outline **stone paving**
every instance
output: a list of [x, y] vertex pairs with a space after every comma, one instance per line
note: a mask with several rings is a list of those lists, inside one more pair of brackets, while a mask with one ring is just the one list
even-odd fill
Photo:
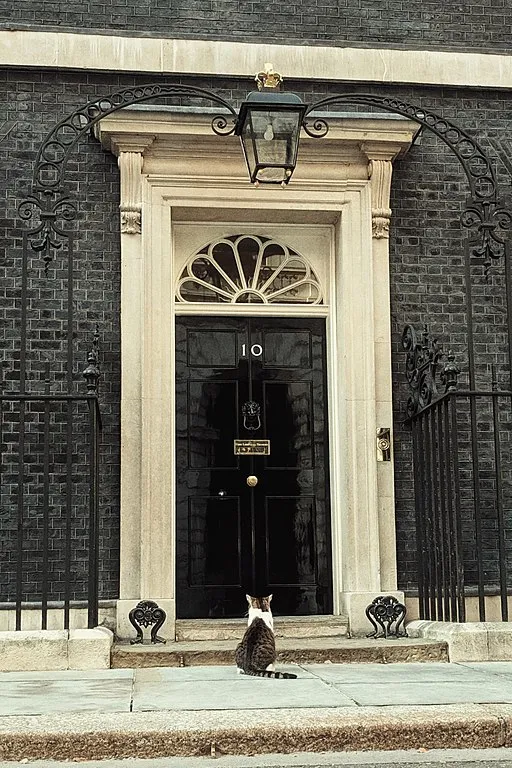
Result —
[[0, 716], [37, 715], [78, 712], [117, 712], [247, 710], [273, 709], [387, 707], [459, 704], [512, 704], [512, 662], [487, 662], [483, 663], [433, 664], [337, 664], [285, 665], [297, 673], [298, 680], [278, 680], [240, 676], [233, 667], [211, 667], [124, 669], [93, 671], [17, 672], [0, 674]]
[[[385, 766], [392, 768], [399, 766], [403, 768], [446, 768], [447, 764], [453, 768], [512, 768], [512, 749], [502, 748], [479, 750], [436, 750], [426, 751], [414, 750], [386, 752], [381, 751], [371, 752], [305, 753], [285, 755], [281, 754], [245, 756], [238, 755], [212, 758], [204, 757], [195, 758], [189, 757], [130, 760], [129, 768], [375, 768]], [[107, 760], [81, 763], [79, 768], [127, 768], [126, 760]], [[53, 762], [37, 760], [30, 763], [30, 768], [69, 768], [69, 762]], [[16, 768], [12, 762], [0, 762], [0, 768]]]
[[512, 747], [512, 662], [408, 664], [328, 664], [286, 665], [298, 674], [298, 680], [254, 678], [237, 675], [234, 666], [115, 669], [98, 671], [12, 672], [0, 673], [0, 760], [68, 759], [81, 760], [148, 757], [243, 755], [278, 753], [374, 750]]

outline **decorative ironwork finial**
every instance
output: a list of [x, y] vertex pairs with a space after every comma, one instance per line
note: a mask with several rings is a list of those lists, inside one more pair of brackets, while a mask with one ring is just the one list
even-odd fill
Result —
[[279, 90], [283, 82], [283, 77], [277, 72], [275, 72], [271, 63], [265, 63], [264, 69], [256, 74], [255, 79], [256, 82], [260, 91], [266, 88], [270, 88]]
[[458, 377], [461, 372], [455, 361], [455, 356], [451, 350], [450, 350], [447, 356], [447, 361], [444, 366], [441, 375], [441, 380], [445, 387], [445, 392], [454, 391], [457, 389], [458, 381]]
[[99, 337], [99, 329], [97, 325], [93, 337], [92, 347], [88, 354], [87, 360], [88, 364], [86, 368], [83, 372], [83, 375], [86, 380], [88, 393], [93, 395], [97, 394], [98, 381], [100, 376], [100, 371], [98, 365]]
[[21, 219], [27, 222], [38, 217], [40, 222], [36, 222], [34, 228], [28, 232], [29, 240], [34, 251], [41, 254], [43, 259], [45, 275], [47, 276], [49, 266], [53, 259], [53, 252], [62, 248], [64, 240], [69, 234], [62, 225], [74, 220], [77, 213], [76, 204], [64, 195], [56, 197], [52, 190], [43, 190], [39, 198], [34, 195], [23, 200], [18, 207], [18, 212]]

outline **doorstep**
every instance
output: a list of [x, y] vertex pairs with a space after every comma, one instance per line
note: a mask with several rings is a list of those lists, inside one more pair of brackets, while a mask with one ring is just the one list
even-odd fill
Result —
[[[343, 615], [308, 615], [306, 616], [274, 616], [274, 633], [276, 638], [285, 638], [304, 639], [322, 637], [340, 638], [348, 635], [348, 617]], [[208, 640], [215, 641], [229, 640], [238, 642], [242, 636], [247, 626], [247, 618], [238, 618], [236, 619], [177, 619], [175, 627], [176, 640], [180, 642], [188, 642]]]
[[[386, 639], [314, 637], [310, 638], [277, 638], [277, 663], [387, 663], [410, 662], [448, 662], [448, 646], [446, 642], [416, 638], [392, 638]], [[111, 648], [111, 668], [176, 667], [207, 665], [234, 665], [234, 651], [237, 641], [229, 640], [203, 640], [201, 641], [182, 641], [159, 644], [130, 645], [129, 643], [117, 643]]]

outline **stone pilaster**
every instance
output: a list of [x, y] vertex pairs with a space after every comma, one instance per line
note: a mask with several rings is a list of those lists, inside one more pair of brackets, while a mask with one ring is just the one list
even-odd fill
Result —
[[[375, 404], [376, 428], [392, 428], [391, 347], [389, 268], [389, 228], [391, 216], [390, 193], [394, 158], [400, 153], [400, 147], [390, 144], [385, 146], [378, 142], [367, 142], [361, 146], [368, 159], [368, 175], [370, 182], [372, 225], [373, 303], [374, 311]], [[379, 531], [380, 587], [382, 592], [395, 594], [399, 599], [403, 599], [402, 594], [396, 592], [397, 584], [394, 483], [394, 469], [392, 460], [388, 462], [377, 461], [377, 474]], [[375, 453], [377, 453], [377, 434], [375, 434]], [[391, 460], [394, 455], [391, 448]]]

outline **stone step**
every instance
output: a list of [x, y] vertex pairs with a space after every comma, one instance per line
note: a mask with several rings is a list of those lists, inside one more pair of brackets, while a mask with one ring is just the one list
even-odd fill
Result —
[[[448, 662], [448, 645], [444, 642], [411, 638], [387, 639], [343, 638], [280, 638], [277, 643], [277, 663], [387, 663], [410, 662]], [[119, 643], [113, 646], [111, 656], [111, 667], [118, 668], [164, 667], [175, 666], [219, 665], [234, 664], [234, 651], [236, 643], [231, 640], [217, 641], [169, 642], [165, 645], [133, 645]]]
[[[321, 615], [320, 616], [274, 617], [274, 629], [276, 637], [303, 639], [318, 637], [346, 637], [348, 628], [348, 621], [346, 616]], [[176, 621], [176, 638], [177, 642], [218, 641], [227, 640], [238, 641], [242, 636], [247, 625], [247, 618], [234, 619], [180, 619]]]

